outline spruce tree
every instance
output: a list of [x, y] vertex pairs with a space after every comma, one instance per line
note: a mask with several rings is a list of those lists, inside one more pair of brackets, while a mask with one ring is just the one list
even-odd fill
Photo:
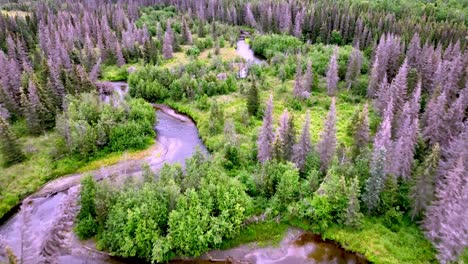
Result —
[[116, 45], [115, 50], [116, 61], [117, 59], [117, 65], [120, 67], [124, 65], [125, 64], [125, 60], [123, 56], [121, 47], [119, 43], [117, 41]]
[[369, 98], [373, 98], [378, 94], [381, 83], [387, 83], [386, 77], [382, 79], [379, 75], [381, 65], [378, 57], [376, 57], [372, 66], [371, 72], [369, 78], [369, 84], [367, 90], [367, 95]]
[[409, 48], [407, 52], [408, 64], [410, 68], [419, 69], [420, 63], [419, 65], [419, 61], [424, 59], [420, 57], [421, 50], [420, 45], [420, 38], [418, 33], [416, 32], [413, 36], [413, 37], [410, 43]]
[[351, 182], [349, 189], [348, 199], [348, 203], [346, 209], [345, 221], [345, 225], [351, 227], [355, 227], [355, 228], [360, 226], [360, 221], [362, 217], [362, 215], [360, 211], [360, 205], [359, 198], [360, 196], [359, 181], [358, 177], [354, 177]]
[[255, 81], [253, 81], [251, 86], [248, 92], [247, 97], [247, 109], [248, 113], [252, 116], [257, 116], [259, 111], [260, 100], [259, 97], [259, 92]]
[[326, 76], [327, 82], [327, 94], [330, 96], [335, 96], [337, 92], [337, 85], [339, 80], [338, 73], [338, 65], [337, 63], [338, 49], [335, 47], [332, 55], [330, 59]]
[[306, 72], [304, 75], [304, 79], [303, 88], [304, 92], [306, 92], [310, 94], [312, 90], [313, 80], [313, 76], [312, 61], [310, 60], [308, 60], [307, 65]]
[[353, 135], [354, 139], [353, 152], [353, 157], [357, 157], [366, 146], [368, 145], [370, 136], [369, 120], [368, 113], [368, 107], [367, 103], [363, 106], [363, 110], [359, 113], [358, 119], [354, 127], [354, 131]]
[[306, 116], [300, 137], [298, 141], [294, 146], [293, 151], [293, 156], [292, 160], [301, 171], [303, 172], [307, 157], [310, 153], [312, 150], [312, 145], [310, 135], [310, 113], [311, 112], [307, 111]]
[[447, 171], [454, 167], [456, 162], [458, 158], [462, 158], [464, 164], [468, 164], [468, 121], [465, 121], [463, 125], [462, 132], [451, 140], [445, 147], [441, 147], [441, 158], [440, 165], [438, 171], [438, 178], [442, 178]]
[[455, 159], [454, 166], [443, 173], [443, 177], [436, 185], [436, 196], [435, 200], [427, 210], [424, 222], [424, 227], [426, 236], [434, 245], [438, 252], [437, 257], [440, 263], [451, 263], [459, 258], [467, 246], [468, 237], [468, 225], [466, 221], [468, 209], [468, 182], [466, 179], [466, 173], [467, 169], [461, 156]]
[[254, 16], [252, 12], [250, 3], [247, 3], [245, 6], [245, 20], [248, 26], [253, 27], [251, 28], [256, 28], [257, 24], [257, 23]]
[[192, 35], [190, 31], [190, 29], [186, 20], [184, 16], [182, 19], [182, 38], [184, 42], [184, 44], [188, 45], [192, 45], [193, 41], [192, 40]]
[[358, 48], [353, 48], [353, 50], [349, 58], [347, 70], [345, 80], [346, 78], [346, 82], [347, 90], [349, 91], [351, 87], [356, 85], [361, 71], [363, 56], [361, 52]]
[[[406, 99], [407, 91], [407, 80], [408, 68], [407, 59], [405, 59], [404, 63], [403, 63], [398, 72], [398, 73], [392, 81], [389, 89], [390, 91], [390, 95], [392, 99], [395, 106], [399, 106], [403, 105], [407, 98]], [[396, 110], [398, 109], [393, 109]]]
[[14, 164], [18, 163], [24, 160], [25, 156], [23, 153], [15, 135], [14, 134], [8, 122], [5, 118], [0, 116], [0, 151], [2, 155], [3, 161], [3, 166], [7, 167]]
[[163, 48], [163, 55], [164, 59], [169, 59], [173, 57], [173, 49], [174, 39], [173, 32], [170, 23], [168, 19], [166, 30], [164, 35]]
[[294, 97], [298, 98], [302, 98], [304, 90], [302, 86], [302, 66], [299, 54], [297, 57], [297, 61], [295, 78], [293, 92]]
[[28, 130], [30, 134], [37, 135], [41, 133], [42, 129], [40, 117], [41, 113], [43, 113], [43, 107], [41, 104], [36, 86], [33, 81], [34, 80], [29, 80], [28, 91], [28, 95], [26, 101], [25, 110], [25, 114]]
[[257, 158], [259, 162], [264, 163], [268, 160], [270, 160], [272, 155], [272, 150], [274, 138], [273, 127], [273, 97], [271, 94], [264, 113], [263, 122], [257, 142], [258, 151], [257, 154]]
[[411, 190], [409, 196], [411, 200], [411, 215], [412, 219], [422, 215], [431, 203], [434, 197], [435, 180], [436, 180], [438, 165], [439, 167], [440, 153], [440, 148], [438, 144], [435, 144], [432, 148], [430, 153], [425, 157], [423, 162], [417, 169], [413, 177]]
[[365, 192], [363, 196], [363, 200], [366, 205], [368, 212], [371, 213], [380, 205], [380, 195], [384, 188], [387, 177], [386, 178], [388, 167], [387, 163], [388, 161], [388, 151], [391, 147], [392, 143], [391, 138], [391, 123], [393, 115], [393, 111], [392, 102], [390, 102], [385, 112], [384, 119], [374, 139], [373, 153], [370, 165], [370, 178], [366, 181]]
[[335, 154], [337, 141], [336, 138], [336, 113], [335, 98], [332, 98], [332, 101], [328, 115], [324, 125], [324, 128], [321, 134], [321, 139], [318, 145], [318, 151], [320, 158], [320, 167], [323, 172], [327, 170]]
[[286, 161], [291, 160], [293, 152], [293, 147], [295, 143], [295, 132], [294, 128], [293, 119], [290, 115], [286, 108], [280, 118], [279, 126], [277, 132], [275, 143], [275, 149], [276, 154], [275, 155], [278, 159], [282, 161]]
[[444, 128], [445, 124], [443, 121], [446, 114], [447, 95], [444, 90], [442, 93], [438, 94], [437, 90], [426, 107], [426, 109], [423, 117], [425, 122], [423, 128], [422, 134], [424, 139], [425, 139], [432, 145], [439, 143], [443, 148], [449, 140], [444, 132]]

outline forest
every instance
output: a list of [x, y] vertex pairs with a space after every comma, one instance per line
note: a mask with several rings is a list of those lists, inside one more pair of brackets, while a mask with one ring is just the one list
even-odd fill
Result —
[[[313, 233], [347, 251], [360, 255], [368, 263], [468, 263], [468, 2], [451, 0], [377, 0], [298, 1], [294, 0], [78, 0], [0, 1], [0, 263], [67, 263], [64, 257], [75, 254], [85, 245], [108, 256], [151, 263], [165, 263], [180, 259], [195, 260], [214, 249], [226, 250], [249, 244], [277, 246], [291, 228]], [[170, 132], [175, 137], [192, 121], [201, 143], [183, 157], [183, 163], [170, 156], [185, 142], [175, 144], [165, 130], [169, 113], [187, 118], [186, 126]], [[26, 238], [33, 223], [44, 228]], [[48, 223], [38, 213], [56, 215]], [[47, 205], [62, 196], [59, 207]]]

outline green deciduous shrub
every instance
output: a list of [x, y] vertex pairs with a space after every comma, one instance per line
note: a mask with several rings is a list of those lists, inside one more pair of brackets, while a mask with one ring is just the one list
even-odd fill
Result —
[[114, 151], [121, 151], [129, 149], [142, 149], [152, 142], [154, 136], [153, 125], [155, 121], [155, 112], [151, 105], [145, 102], [141, 99], [133, 99], [128, 102], [122, 101], [115, 105], [101, 102], [96, 93], [86, 93], [75, 96], [71, 96], [67, 97], [67, 107], [66, 111], [58, 116], [57, 123], [57, 127], [60, 135], [62, 136], [64, 152], [72, 154], [76, 154], [84, 158], [89, 158], [94, 155], [99, 151], [106, 149]]
[[251, 47], [255, 53], [264, 57], [270, 59], [274, 56], [276, 52], [285, 53], [294, 53], [300, 48], [304, 45], [300, 40], [292, 36], [282, 35], [278, 35], [275, 34], [271, 35], [267, 35], [257, 36], [251, 40]]
[[96, 235], [98, 226], [96, 220], [96, 206], [95, 202], [96, 188], [96, 183], [91, 175], [88, 175], [83, 178], [81, 185], [80, 200], [80, 210], [77, 216], [75, 231], [80, 238], [81, 239], [86, 239]]
[[154, 176], [151, 171], [146, 170], [143, 181], [135, 181], [126, 183], [120, 190], [113, 189], [106, 183], [96, 186], [92, 178], [86, 178], [83, 182], [83, 186], [81, 203], [82, 207], [78, 219], [80, 224], [74, 231], [85, 233], [81, 238], [88, 238], [97, 233], [97, 242], [100, 248], [105, 249], [116, 255], [127, 257], [135, 257], [149, 261], [164, 262], [175, 256], [198, 256], [210, 249], [220, 245], [222, 241], [237, 235], [251, 208], [251, 198], [246, 194], [244, 185], [235, 179], [226, 175], [220, 161], [206, 159], [201, 152], [197, 152], [194, 156], [186, 161], [185, 173], [179, 165], [170, 166], [166, 164], [159, 173], [159, 180], [154, 180]]

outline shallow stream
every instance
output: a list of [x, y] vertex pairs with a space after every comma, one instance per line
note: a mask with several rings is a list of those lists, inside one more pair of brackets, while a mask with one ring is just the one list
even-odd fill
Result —
[[[72, 230], [75, 217], [78, 210], [77, 205], [80, 180], [84, 174], [74, 174], [57, 179], [47, 184], [37, 192], [25, 199], [19, 210], [0, 227], [0, 248], [4, 242], [18, 258], [18, 263], [56, 263], [73, 264], [96, 263], [136, 263], [141, 261], [114, 258], [103, 252], [97, 251], [92, 241], [79, 241]], [[332, 242], [325, 242], [318, 236], [298, 230], [291, 229], [278, 246], [261, 248], [254, 243], [237, 247], [229, 250], [214, 250], [197, 259], [174, 260], [170, 263], [248, 263], [271, 264], [328, 263], [368, 263], [365, 259], [358, 255], [346, 251]], [[164, 105], [154, 105], [158, 121], [155, 126], [157, 137], [156, 144], [150, 148], [149, 155], [139, 160], [124, 160], [114, 165], [91, 172], [97, 180], [108, 178], [116, 180], [134, 176], [141, 174], [143, 164], [148, 164], [152, 170], [156, 171], [166, 163], [184, 163], [185, 159], [191, 157], [197, 148], [207, 152], [199, 137], [197, 127], [191, 119]], [[101, 97], [104, 102], [115, 102], [122, 99], [128, 91], [128, 85], [123, 82], [112, 83], [114, 94]], [[254, 63], [262, 63], [261, 59], [257, 58], [243, 39], [237, 43], [237, 53], [247, 61], [247, 65]], [[6, 256], [0, 254], [0, 263], [6, 260]], [[243, 74], [247, 75], [248, 65]]]

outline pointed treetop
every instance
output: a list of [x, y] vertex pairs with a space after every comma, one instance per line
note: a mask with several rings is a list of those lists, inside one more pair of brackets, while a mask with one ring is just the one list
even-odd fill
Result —
[[337, 63], [338, 49], [339, 48], [335, 47], [332, 55], [329, 62], [328, 69], [326, 76], [327, 80], [327, 94], [330, 96], [335, 96], [337, 92], [337, 85], [339, 80], [338, 73], [338, 65]]

